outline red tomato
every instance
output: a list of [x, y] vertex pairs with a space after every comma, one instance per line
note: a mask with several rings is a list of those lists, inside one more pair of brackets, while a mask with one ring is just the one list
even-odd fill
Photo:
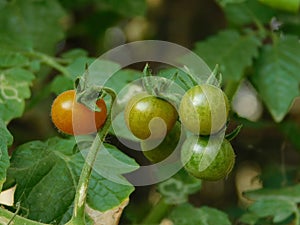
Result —
[[51, 117], [54, 124], [58, 129], [64, 133], [72, 135], [81, 135], [86, 134], [93, 133], [103, 126], [107, 116], [107, 110], [106, 105], [103, 99], [97, 100], [96, 105], [100, 108], [100, 112], [96, 112], [91, 110], [82, 104], [77, 102], [76, 101], [76, 94], [75, 90], [69, 90], [64, 92], [57, 96], [52, 105], [51, 112]]

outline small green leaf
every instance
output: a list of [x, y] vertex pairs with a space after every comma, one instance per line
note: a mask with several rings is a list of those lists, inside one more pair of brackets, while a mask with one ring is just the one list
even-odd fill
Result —
[[300, 45], [298, 37], [290, 36], [285, 36], [272, 46], [268, 45], [264, 47], [262, 52], [255, 65], [256, 71], [252, 79], [253, 82], [271, 114], [273, 118], [276, 122], [280, 122], [286, 115], [295, 97], [300, 95], [299, 87], [300, 77], [299, 73], [300, 69], [299, 59], [300, 57]]
[[64, 76], [58, 76], [54, 78], [54, 79], [51, 83], [51, 91], [58, 95], [64, 91], [69, 90], [74, 88], [74, 82], [71, 78]]
[[203, 42], [197, 43], [194, 51], [201, 57], [203, 58], [208, 65], [212, 68], [214, 68], [216, 64], [220, 64], [220, 70], [225, 80], [233, 80], [238, 81], [244, 76], [244, 71], [247, 67], [252, 65], [253, 58], [257, 57], [258, 53], [258, 48], [261, 44], [259, 39], [252, 34], [240, 35], [237, 31], [231, 30], [225, 30]]
[[[15, 193], [15, 201], [20, 202], [22, 211], [31, 219], [38, 221], [49, 223], [59, 223], [70, 219], [70, 214], [73, 204], [76, 187], [84, 161], [82, 153], [77, 150], [74, 139], [68, 139], [52, 138], [45, 142], [37, 141], [30, 142], [20, 146], [14, 151], [11, 160], [11, 166], [8, 171], [8, 176], [16, 181], [17, 187]], [[105, 178], [93, 170], [88, 191], [87, 203], [99, 211], [104, 211], [115, 207], [122, 203], [130, 194], [134, 190], [133, 186], [115, 183]], [[121, 152], [115, 153], [110, 152], [112, 156], [116, 157], [120, 163], [126, 164], [130, 163], [134, 162]], [[109, 148], [109, 152], [118, 150]]]
[[33, 74], [27, 70], [19, 68], [14, 68], [10, 69], [0, 71], [0, 111], [1, 119], [7, 124], [14, 118], [21, 116], [24, 110], [25, 104], [24, 100], [30, 97], [30, 91], [29, 87], [31, 83], [34, 78]]
[[13, 141], [13, 137], [7, 129], [5, 123], [3, 122], [1, 118], [0, 119], [0, 191], [2, 190], [2, 186], [6, 179], [6, 172], [10, 164], [9, 161], [8, 151], [7, 147], [11, 145]]
[[250, 206], [249, 209], [250, 212], [256, 215], [260, 218], [271, 216], [273, 217], [273, 221], [274, 223], [278, 223], [284, 221], [294, 213], [298, 213], [297, 207], [295, 203], [284, 199], [275, 198], [273, 199], [265, 199], [257, 201]]
[[170, 213], [169, 217], [175, 225], [190, 225], [194, 224], [201, 225], [215, 225], [219, 224], [226, 225], [231, 225], [231, 222], [229, 220], [227, 215], [223, 212], [213, 208], [207, 207], [205, 206], [200, 208], [196, 208], [191, 205], [187, 203], [178, 206]]
[[74, 60], [81, 57], [86, 57], [88, 56], [88, 52], [86, 50], [80, 49], [71, 49], [71, 50], [66, 52], [61, 55], [62, 58]]
[[259, 219], [259, 216], [253, 213], [246, 213], [242, 215], [239, 219], [239, 221], [245, 224], [250, 225], [255, 225]]
[[269, 199], [273, 199], [278, 198], [297, 203], [300, 203], [300, 184], [297, 185], [284, 187], [281, 188], [271, 189], [266, 188], [248, 192], [244, 193], [246, 197], [252, 200]]
[[182, 169], [172, 177], [165, 181], [159, 184], [158, 189], [160, 193], [164, 196], [165, 200], [168, 204], [180, 204], [188, 201], [188, 196], [200, 190], [201, 186], [201, 181], [191, 176], [183, 169]]
[[83, 57], [82, 56], [77, 58], [70, 64], [66, 68], [71, 75], [74, 81], [77, 77], [78, 77], [84, 74], [86, 70], [86, 65], [88, 65], [92, 64], [95, 60], [95, 58]]

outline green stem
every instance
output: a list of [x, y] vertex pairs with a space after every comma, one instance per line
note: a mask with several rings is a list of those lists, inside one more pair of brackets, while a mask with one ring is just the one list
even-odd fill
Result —
[[36, 225], [44, 225], [46, 224], [35, 221], [30, 220], [15, 214], [5, 209], [1, 208], [0, 209], [0, 224], [19, 224]]
[[165, 217], [168, 212], [168, 211], [174, 206], [166, 203], [164, 198], [162, 197], [156, 205], [154, 206], [153, 207], [149, 214], [148, 214], [142, 222], [141, 224], [146, 225], [148, 225], [159, 224], [164, 217]]
[[231, 102], [239, 86], [241, 81], [235, 81], [231, 80], [227, 82], [224, 92], [225, 92], [228, 98], [229, 102]]
[[104, 90], [110, 94], [111, 98], [111, 105], [109, 110], [107, 119], [104, 125], [100, 131], [99, 132], [93, 143], [85, 160], [81, 174], [79, 179], [75, 196], [74, 205], [73, 216], [71, 220], [72, 221], [84, 221], [85, 215], [85, 204], [88, 190], [88, 186], [93, 167], [95, 161], [98, 153], [100, 149], [101, 145], [105, 139], [111, 125], [112, 119], [110, 115], [111, 109], [114, 102], [116, 98], [116, 95], [113, 90], [105, 88], [102, 89]]
[[45, 54], [39, 52], [35, 52], [34, 51], [30, 52], [26, 52], [25, 54], [31, 57], [38, 58], [42, 62], [47, 65], [48, 65], [53, 68], [60, 72], [64, 75], [68, 77], [71, 77], [71, 75], [67, 69], [58, 62], [55, 58]]

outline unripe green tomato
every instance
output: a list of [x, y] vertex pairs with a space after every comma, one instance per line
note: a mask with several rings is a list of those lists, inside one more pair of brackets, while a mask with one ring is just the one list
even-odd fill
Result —
[[177, 110], [172, 104], [165, 100], [145, 93], [140, 93], [133, 97], [127, 104], [125, 108], [125, 118], [126, 124], [129, 130], [138, 138], [143, 140], [148, 138], [155, 139], [163, 138], [173, 127], [177, 120], [178, 116]]
[[[181, 147], [179, 146], [183, 143], [180, 143], [181, 131], [181, 126], [179, 122], [177, 122], [172, 129], [166, 136], [162, 141], [161, 143], [156, 143], [160, 140], [156, 139], [141, 140], [141, 148], [145, 157], [151, 161], [152, 163], [156, 163], [160, 162], [164, 160], [172, 154], [177, 147]], [[180, 155], [177, 156], [180, 157]]]
[[259, 0], [260, 2], [274, 8], [291, 12], [298, 12], [300, 7], [300, 0]]
[[229, 141], [225, 139], [221, 140], [217, 137], [210, 137], [210, 138], [193, 135], [186, 139], [182, 146], [181, 157], [182, 162], [185, 168], [189, 173], [195, 177], [200, 179], [214, 181], [222, 179], [227, 177], [232, 170], [234, 166], [235, 160], [235, 154], [233, 149]]
[[183, 125], [189, 130], [195, 134], [202, 135], [208, 135], [216, 133], [223, 128], [227, 121], [229, 110], [229, 104], [228, 99], [225, 93], [219, 88], [215, 86], [207, 84], [202, 85], [194, 86], [185, 93], [180, 103], [179, 109], [179, 113], [180, 119]]

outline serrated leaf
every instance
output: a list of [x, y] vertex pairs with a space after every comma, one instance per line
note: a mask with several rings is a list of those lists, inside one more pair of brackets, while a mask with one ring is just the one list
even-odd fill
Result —
[[299, 60], [300, 56], [300, 44], [298, 38], [293, 36], [288, 36], [281, 39], [277, 43], [272, 46], [268, 45], [264, 47], [260, 56], [255, 66], [256, 71], [252, 78], [252, 80], [273, 118], [276, 122], [280, 122], [286, 115], [295, 97], [300, 96], [299, 88], [300, 76], [299, 72], [300, 68]]
[[2, 186], [6, 179], [6, 172], [10, 164], [9, 162], [8, 147], [9, 146], [11, 145], [13, 141], [13, 137], [7, 129], [5, 124], [1, 118], [0, 119], [0, 191], [2, 190]]
[[252, 200], [271, 199], [273, 199], [278, 198], [297, 203], [300, 203], [300, 184], [297, 185], [279, 188], [270, 189], [266, 188], [253, 191], [251, 191], [244, 193], [246, 197]]
[[165, 201], [169, 204], [180, 204], [188, 201], [188, 196], [191, 194], [195, 193], [200, 190], [201, 186], [201, 182], [200, 180], [190, 176], [184, 169], [182, 169], [172, 177], [165, 181], [159, 184], [158, 187], [159, 192], [164, 196]]
[[256, 0], [245, 0], [239, 4], [231, 3], [226, 4], [224, 8], [225, 15], [230, 24], [237, 25], [235, 26], [240, 26], [247, 25], [255, 23], [255, 21], [260, 21], [261, 23], [265, 23], [265, 24], [270, 22], [272, 17], [276, 16], [276, 11], [260, 3]]
[[[11, 159], [11, 166], [8, 171], [8, 176], [15, 179], [17, 186], [15, 194], [15, 201], [20, 202], [22, 211], [31, 219], [48, 223], [53, 222], [58, 223], [69, 219], [78, 180], [84, 161], [82, 153], [76, 150], [74, 139], [68, 139], [52, 138], [45, 142], [35, 141], [27, 143], [18, 147], [14, 152]], [[93, 172], [91, 178], [88, 192], [87, 203], [99, 211], [104, 211], [116, 207], [128, 197], [134, 188], [131, 186], [118, 184], [106, 179], [94, 171]], [[120, 152], [119, 153], [120, 161], [125, 163], [129, 161], [128, 157]]]
[[201, 57], [203, 58], [208, 65], [212, 68], [214, 68], [216, 64], [220, 65], [220, 70], [225, 80], [231, 80], [238, 81], [243, 77], [244, 71], [247, 67], [252, 65], [253, 58], [257, 57], [258, 53], [258, 48], [261, 44], [258, 38], [251, 34], [244, 35], [240, 35], [237, 31], [231, 30], [225, 30], [203, 42], [197, 43], [194, 51]]
[[37, 1], [31, 0], [16, 0], [14, 1], [8, 1], [0, 10], [0, 42], [2, 47], [8, 48], [29, 49], [33, 49], [47, 53], [53, 53], [55, 49], [55, 46], [64, 36], [63, 30], [59, 23], [62, 18], [65, 14], [59, 3], [55, 0], [50, 1], [44, 0]]
[[250, 212], [256, 215], [260, 218], [268, 217], [269, 216], [273, 217], [273, 221], [274, 223], [278, 223], [284, 221], [294, 213], [298, 213], [297, 207], [295, 203], [287, 200], [285, 199], [273, 198], [275, 199], [265, 199], [257, 201], [250, 206], [249, 209]]
[[23, 66], [29, 63], [29, 61], [27, 57], [26, 57], [22, 54], [18, 52], [9, 51], [2, 49], [0, 51], [0, 68], [7, 68], [12, 67]]
[[19, 68], [13, 68], [8, 70], [0, 71], [0, 116], [3, 121], [7, 124], [14, 118], [21, 116], [24, 110], [25, 104], [24, 100], [30, 97], [30, 90], [29, 88], [33, 79], [34, 79], [34, 76], [30, 71]]
[[178, 206], [170, 213], [169, 217], [175, 225], [189, 225], [193, 224], [202, 225], [210, 225], [214, 224], [231, 225], [231, 223], [229, 220], [227, 215], [223, 212], [213, 208], [207, 207], [196, 208], [191, 205], [187, 203]]

